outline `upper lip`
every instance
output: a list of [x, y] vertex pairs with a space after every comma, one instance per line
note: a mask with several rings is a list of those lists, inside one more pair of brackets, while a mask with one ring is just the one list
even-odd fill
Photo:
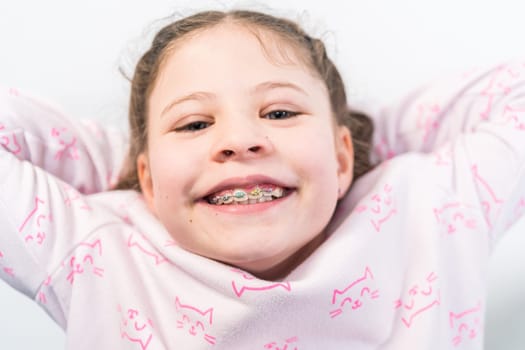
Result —
[[226, 179], [220, 182], [208, 190], [201, 198], [205, 198], [215, 193], [225, 190], [239, 188], [261, 184], [270, 184], [287, 189], [291, 189], [290, 185], [271, 177], [263, 175], [250, 175], [243, 177], [234, 177]]

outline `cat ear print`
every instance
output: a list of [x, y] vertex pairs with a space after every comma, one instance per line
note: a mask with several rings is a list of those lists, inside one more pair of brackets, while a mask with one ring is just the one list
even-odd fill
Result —
[[213, 308], [211, 308], [209, 309], [201, 315], [203, 315], [204, 316], [209, 313], [208, 323], [211, 324], [212, 324], [213, 310]]
[[[208, 323], [211, 325], [213, 321], [213, 308], [210, 308], [204, 312], [190, 305], [184, 304], [181, 303], [177, 295], [175, 298], [175, 304], [177, 311], [181, 312], [181, 309], [187, 309], [192, 311], [207, 319]], [[187, 315], [183, 315], [185, 316], [189, 318]]]

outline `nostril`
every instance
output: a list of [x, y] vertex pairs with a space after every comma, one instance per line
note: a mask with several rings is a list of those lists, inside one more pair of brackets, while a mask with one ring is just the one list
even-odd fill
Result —
[[231, 150], [223, 150], [222, 152], [226, 157], [230, 157], [235, 153]]
[[261, 147], [262, 146], [253, 146], [249, 148], [249, 151], [256, 153], [256, 152], [260, 151]]

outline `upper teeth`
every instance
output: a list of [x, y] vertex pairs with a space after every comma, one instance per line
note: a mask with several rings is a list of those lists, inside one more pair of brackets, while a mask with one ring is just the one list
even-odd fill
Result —
[[209, 199], [209, 203], [217, 205], [228, 204], [234, 203], [237, 204], [251, 204], [263, 202], [272, 200], [283, 196], [284, 192], [283, 188], [278, 187], [270, 188], [262, 188], [257, 186], [251, 190], [235, 189], [222, 192], [218, 195], [213, 196]]

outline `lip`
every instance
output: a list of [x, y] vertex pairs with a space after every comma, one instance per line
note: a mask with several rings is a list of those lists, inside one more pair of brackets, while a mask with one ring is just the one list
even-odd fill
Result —
[[295, 188], [283, 182], [271, 177], [263, 175], [250, 175], [243, 177], [235, 177], [229, 178], [220, 182], [207, 191], [206, 191], [204, 195], [200, 196], [197, 201], [203, 200], [214, 193], [229, 189], [233, 189], [241, 187], [245, 187], [254, 186], [260, 184], [271, 184], [276, 186], [281, 187], [289, 191], [291, 190], [295, 190]]

